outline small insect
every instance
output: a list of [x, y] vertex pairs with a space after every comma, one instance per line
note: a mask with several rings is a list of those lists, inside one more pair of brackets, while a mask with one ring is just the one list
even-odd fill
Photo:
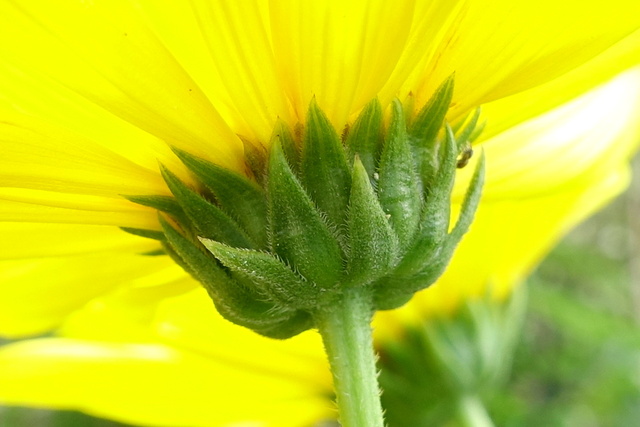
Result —
[[463, 168], [466, 166], [473, 155], [473, 149], [472, 149], [470, 144], [467, 143], [465, 147], [462, 151], [459, 158], [458, 159], [456, 164], [457, 168]]

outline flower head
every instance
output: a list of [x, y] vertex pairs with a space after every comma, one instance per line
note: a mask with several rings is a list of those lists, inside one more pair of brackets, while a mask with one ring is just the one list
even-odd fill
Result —
[[[0, 148], [0, 217], [1, 241], [0, 333], [14, 338], [55, 331], [64, 337], [27, 341], [0, 352], [0, 375], [12, 385], [0, 389], [1, 401], [79, 408], [141, 423], [206, 425], [238, 421], [240, 398], [250, 400], [257, 412], [245, 415], [247, 420], [268, 420], [274, 425], [299, 425], [327, 414], [323, 393], [330, 388], [316, 336], [306, 334], [287, 342], [270, 342], [219, 320], [205, 294], [169, 257], [160, 255], [158, 242], [123, 232], [119, 227], [160, 231], [156, 210], [129, 201], [121, 195], [169, 196], [171, 192], [160, 174], [159, 162], [188, 184], [194, 182], [172, 148], [246, 174], [245, 153], [268, 146], [279, 119], [292, 128], [303, 122], [313, 97], [338, 133], [376, 96], [386, 110], [396, 97], [415, 115], [442, 82], [455, 72], [456, 87], [447, 120], [455, 124], [482, 103], [488, 166], [487, 189], [473, 228], [443, 280], [462, 284], [472, 270], [477, 280], [466, 282], [476, 294], [490, 277], [503, 293], [561, 232], [624, 186], [624, 165], [638, 132], [624, 133], [638, 107], [637, 70], [598, 93], [538, 119], [529, 120], [573, 98], [638, 62], [640, 5], [634, 1], [615, 0], [606, 4], [575, 5], [554, 1], [532, 4], [498, 1], [488, 7], [480, 1], [318, 2], [277, 1], [233, 2], [73, 1], [0, 4]], [[454, 294], [440, 285], [414, 305], [451, 306], [469, 289]], [[93, 397], [82, 394], [83, 383], [113, 380]], [[138, 381], [130, 394], [112, 392], [127, 375]], [[163, 378], [180, 397], [163, 394], [157, 378]], [[237, 384], [259, 377], [255, 395]], [[32, 387], [39, 381], [62, 385], [62, 389]], [[616, 109], [602, 109], [602, 102], [615, 102]], [[225, 403], [211, 406], [211, 395]], [[185, 382], [201, 378], [195, 389]], [[580, 127], [568, 127], [577, 116]], [[252, 356], [263, 354], [264, 364]]]

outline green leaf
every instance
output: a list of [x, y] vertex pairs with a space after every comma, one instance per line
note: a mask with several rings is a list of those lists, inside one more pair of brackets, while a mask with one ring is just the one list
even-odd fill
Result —
[[370, 183], [367, 172], [357, 155], [354, 164], [354, 171], [349, 210], [349, 237], [350, 247], [347, 265], [349, 281], [352, 285], [362, 285], [370, 282], [385, 274], [396, 260], [398, 249], [398, 243], [397, 238], [387, 219], [387, 215], [383, 210]]
[[431, 256], [426, 259], [421, 268], [417, 273], [403, 276], [398, 274], [394, 279], [397, 288], [403, 288], [403, 292], [416, 292], [426, 288], [432, 284], [443, 274], [463, 236], [469, 228], [473, 220], [474, 215], [480, 200], [484, 179], [485, 163], [484, 158], [484, 154], [481, 154], [479, 161], [464, 199], [458, 220], [451, 233], [446, 236], [440, 246], [430, 252]]
[[157, 250], [152, 250], [140, 253], [140, 255], [147, 256], [163, 256], [167, 255], [167, 252], [163, 249], [155, 249]]
[[476, 126], [471, 134], [468, 139], [469, 142], [472, 143], [476, 141], [477, 139], [482, 133], [487, 123], [488, 122], [484, 121], [483, 122]]
[[466, 123], [463, 129], [459, 131], [454, 131], [456, 135], [456, 139], [458, 143], [458, 147], [459, 151], [464, 148], [465, 145], [471, 142], [471, 137], [475, 132], [476, 127], [481, 113], [481, 108], [479, 107], [475, 109], [473, 115], [467, 120], [469, 121], [465, 120]]
[[138, 204], [149, 207], [168, 214], [178, 221], [183, 224], [187, 224], [187, 217], [175, 198], [168, 196], [131, 195], [123, 195], [123, 197], [132, 202]]
[[356, 155], [358, 155], [367, 172], [370, 179], [372, 179], [376, 168], [376, 163], [380, 149], [382, 132], [382, 118], [383, 120], [382, 108], [378, 100], [374, 99], [365, 106], [354, 123], [349, 130], [345, 143], [348, 154], [348, 162], [352, 165]]
[[455, 225], [448, 238], [454, 241], [456, 246], [462, 237], [468, 230], [472, 222], [480, 200], [485, 177], [485, 160], [484, 151], [480, 155], [479, 160], [464, 198], [459, 217]]
[[209, 254], [204, 247], [189, 240], [176, 230], [164, 219], [160, 218], [168, 243], [166, 247], [169, 254], [190, 274], [204, 286], [221, 315], [231, 322], [252, 329], [268, 329], [291, 318], [294, 314], [290, 312], [284, 312], [275, 305], [264, 301], [264, 296], [242, 286], [233, 281], [214, 257]]
[[402, 101], [403, 108], [404, 114], [405, 112], [405, 117], [407, 128], [411, 127], [413, 123], [413, 118], [414, 120], [413, 114], [415, 107], [415, 98], [412, 92], [409, 92], [404, 101]]
[[165, 239], [164, 235], [162, 231], [142, 229], [137, 228], [125, 227], [120, 227], [120, 229], [130, 234], [138, 236], [155, 240], [163, 241]]
[[417, 115], [410, 128], [409, 133], [416, 148], [430, 146], [435, 140], [439, 132], [443, 125], [445, 117], [450, 105], [454, 88], [454, 76], [452, 75], [442, 83], [427, 103]]
[[422, 204], [422, 193], [419, 183], [419, 179], [412, 156], [407, 137], [405, 119], [402, 104], [396, 99], [393, 104], [392, 120], [386, 135], [384, 148], [380, 159], [378, 189], [378, 197], [385, 213], [390, 215], [389, 220], [398, 237], [402, 249], [406, 248], [418, 226]]
[[300, 161], [300, 149], [297, 144], [291, 133], [288, 125], [280, 119], [277, 120], [271, 139], [271, 147], [274, 143], [276, 138], [279, 139], [286, 158], [290, 166], [295, 174], [299, 173]]
[[267, 206], [265, 194], [259, 186], [245, 176], [219, 166], [174, 148], [176, 154], [192, 173], [213, 193], [220, 208], [241, 225], [255, 243], [261, 248], [266, 248], [267, 242]]
[[429, 187], [434, 181], [434, 177], [438, 167], [438, 159], [436, 147], [436, 140], [439, 132], [443, 125], [445, 117], [450, 105], [454, 88], [454, 75], [445, 80], [441, 85], [427, 103], [418, 114], [412, 124], [409, 130], [409, 140], [413, 147], [414, 157], [418, 166], [419, 173], [422, 178], [425, 187]]
[[174, 174], [163, 166], [161, 166], [161, 172], [164, 179], [171, 191], [174, 195], [193, 225], [196, 227], [199, 236], [220, 241], [235, 247], [250, 248], [255, 248], [256, 244], [252, 241], [236, 222], [216, 206], [188, 187]]
[[374, 287], [374, 301], [377, 309], [384, 310], [393, 309], [399, 307], [409, 301], [415, 293], [428, 287], [434, 283], [444, 272], [453, 252], [447, 249], [447, 257], [439, 255], [445, 251], [438, 247], [434, 251], [429, 257], [422, 270], [417, 273], [404, 275], [396, 272], [378, 281]]
[[386, 290], [383, 286], [376, 286], [374, 294], [374, 304], [375, 310], [390, 310], [398, 308], [410, 301], [414, 294], [413, 292], [403, 293], [391, 290], [391, 291]]
[[457, 146], [451, 129], [447, 126], [446, 138], [443, 144], [443, 158], [433, 186], [430, 188], [420, 222], [419, 228], [414, 241], [405, 255], [397, 270], [398, 275], [408, 276], [420, 271], [425, 263], [431, 262], [434, 252], [444, 239], [448, 230], [450, 217], [450, 197], [455, 177], [456, 169]]
[[270, 222], [269, 223], [272, 250], [308, 280], [325, 289], [333, 288], [338, 282], [342, 272], [342, 255], [341, 250], [334, 236], [291, 170], [284, 156], [280, 143], [276, 140], [271, 150], [268, 181]]
[[314, 284], [305, 281], [280, 260], [267, 253], [243, 249], [233, 248], [215, 241], [206, 239], [200, 239], [206, 248], [224, 265], [233, 271], [241, 272], [259, 287], [258, 291], [280, 306], [292, 309], [305, 309], [314, 308], [317, 302], [319, 290]]
[[334, 226], [341, 227], [345, 222], [345, 215], [348, 204], [351, 176], [345, 153], [339, 137], [329, 120], [320, 109], [313, 99], [307, 113], [307, 123], [302, 150], [301, 167], [301, 176], [303, 185], [316, 205], [327, 217]]
[[310, 314], [307, 312], [299, 310], [295, 312], [288, 318], [272, 325], [264, 327], [252, 328], [259, 334], [274, 339], [288, 339], [314, 327], [314, 322]]
[[[468, 230], [479, 203], [484, 181], [484, 154], [481, 155], [463, 201], [461, 211], [456, 224], [449, 234], [445, 236], [441, 243], [428, 250], [429, 256], [424, 259], [421, 265], [417, 264], [411, 269], [403, 269], [399, 268], [390, 276], [376, 285], [376, 303], [385, 308], [395, 308], [390, 304], [384, 302], [389, 301], [401, 300], [407, 295], [417, 292], [430, 286], [443, 274], [463, 236]], [[414, 272], [418, 266], [418, 271]]]

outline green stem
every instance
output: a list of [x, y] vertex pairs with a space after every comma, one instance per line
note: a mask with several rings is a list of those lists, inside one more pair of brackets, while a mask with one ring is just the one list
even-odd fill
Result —
[[461, 398], [459, 402], [459, 415], [462, 426], [467, 427], [494, 427], [493, 421], [492, 421], [483, 404], [477, 396], [467, 395]]
[[373, 347], [372, 332], [370, 324], [373, 311], [369, 290], [363, 287], [346, 289], [341, 296], [341, 300], [316, 315], [316, 323], [323, 340], [332, 371], [341, 423], [343, 427], [383, 427], [383, 418], [375, 363], [376, 357]]

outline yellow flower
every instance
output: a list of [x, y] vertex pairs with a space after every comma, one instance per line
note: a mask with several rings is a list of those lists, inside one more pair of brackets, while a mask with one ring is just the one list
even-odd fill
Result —
[[0, 3], [0, 257], [0, 334], [14, 338], [54, 332], [61, 338], [32, 339], [0, 350], [0, 402], [73, 408], [141, 424], [207, 426], [243, 422], [247, 425], [299, 426], [334, 415], [329, 401], [330, 379], [316, 334], [306, 333], [286, 342], [270, 341], [219, 319], [203, 290], [165, 256], [140, 255], [159, 249], [156, 242], [124, 233], [118, 227], [159, 229], [155, 211], [122, 199], [121, 195], [170, 195], [157, 169], [160, 161], [187, 180], [189, 176], [168, 147], [175, 147], [243, 172], [243, 139], [256, 146], [266, 145], [278, 117], [293, 126], [301, 120], [312, 96], [340, 131], [368, 101], [377, 96], [385, 107], [395, 96], [421, 106], [441, 82], [455, 71], [456, 88], [449, 120], [454, 121], [484, 103], [488, 182], [477, 220], [440, 284], [394, 315], [396, 319], [454, 306], [463, 296], [479, 294], [489, 281], [502, 297], [563, 231], [625, 187], [625, 162], [638, 139], [640, 71], [632, 71], [595, 92], [541, 116], [640, 61], [640, 5], [635, 1], [579, 4], [546, 0], [537, 3], [461, 1], [374, 2], [222, 1], [73, 1]]

